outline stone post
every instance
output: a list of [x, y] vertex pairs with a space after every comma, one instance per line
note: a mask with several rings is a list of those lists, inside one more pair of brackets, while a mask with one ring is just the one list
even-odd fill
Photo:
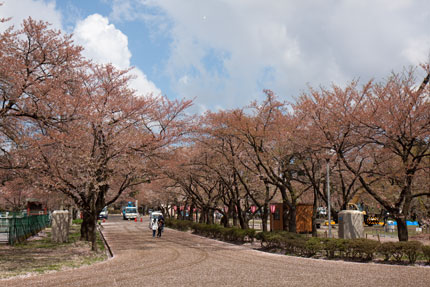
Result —
[[68, 242], [69, 232], [69, 212], [66, 210], [57, 210], [52, 213], [52, 240], [59, 243]]
[[338, 218], [339, 228], [339, 232], [338, 237], [340, 238], [349, 239], [362, 238], [364, 237], [363, 214], [361, 211], [349, 210], [344, 210], [339, 212]]

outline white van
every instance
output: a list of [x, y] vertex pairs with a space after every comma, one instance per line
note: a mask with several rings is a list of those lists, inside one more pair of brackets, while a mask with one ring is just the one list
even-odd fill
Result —
[[152, 224], [156, 222], [158, 222], [158, 218], [161, 216], [163, 216], [161, 212], [159, 211], [154, 211], [150, 213], [149, 228], [152, 229]]
[[101, 211], [99, 215], [99, 219], [106, 219], [107, 221], [108, 217], [108, 210], [107, 206], [105, 206], [102, 211]]
[[128, 207], [124, 207], [123, 212], [123, 219], [126, 220], [134, 219], [138, 218], [138, 214], [139, 215], [136, 207], [132, 207], [126, 206]]

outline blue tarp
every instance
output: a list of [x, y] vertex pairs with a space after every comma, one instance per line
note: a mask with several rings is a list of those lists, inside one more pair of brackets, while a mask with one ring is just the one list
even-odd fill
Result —
[[[418, 222], [416, 221], [406, 221], [407, 226], [419, 226]], [[397, 222], [395, 221], [388, 221], [387, 224], [389, 225], [393, 225], [397, 226]]]

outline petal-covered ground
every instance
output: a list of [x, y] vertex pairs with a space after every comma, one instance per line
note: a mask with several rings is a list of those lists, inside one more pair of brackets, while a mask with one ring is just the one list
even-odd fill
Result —
[[217, 241], [170, 229], [166, 229], [161, 238], [153, 238], [147, 222], [122, 221], [112, 216], [104, 225], [103, 232], [115, 256], [104, 262], [77, 269], [23, 278], [17, 278], [0, 281], [0, 286], [105, 286], [206, 286], [367, 286], [430, 286], [430, 267], [398, 266], [369, 263], [356, 263], [302, 258], [266, 253], [240, 246]]

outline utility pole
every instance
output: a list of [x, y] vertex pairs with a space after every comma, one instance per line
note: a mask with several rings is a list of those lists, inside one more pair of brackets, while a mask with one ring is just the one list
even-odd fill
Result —
[[327, 173], [327, 181], [326, 179], [327, 185], [327, 196], [328, 214], [328, 237], [331, 238], [332, 236], [331, 216], [331, 203], [330, 192], [329, 173], [329, 163], [330, 159], [328, 157], [327, 162], [327, 167], [326, 165]]

